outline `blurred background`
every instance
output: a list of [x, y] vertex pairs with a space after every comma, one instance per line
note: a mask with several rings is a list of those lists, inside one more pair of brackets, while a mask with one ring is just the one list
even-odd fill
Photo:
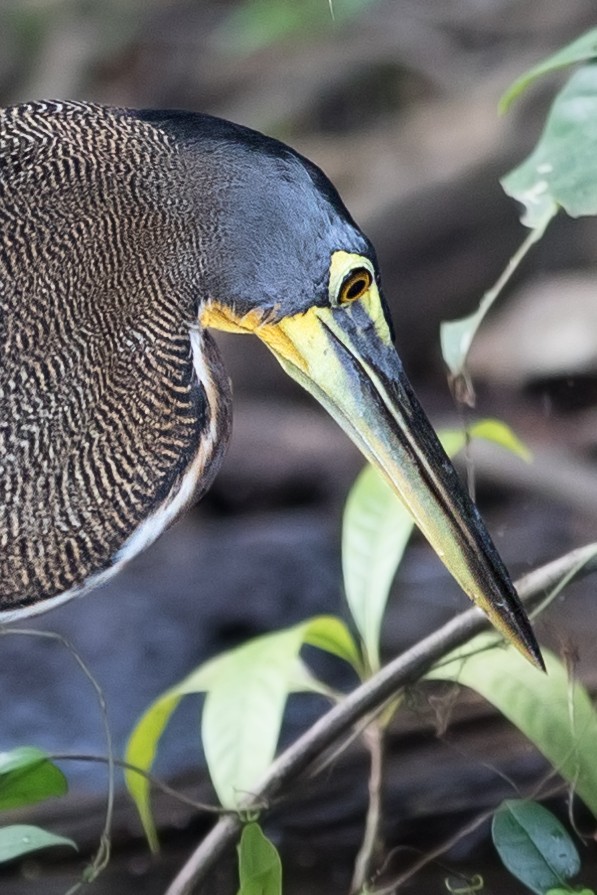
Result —
[[[497, 116], [497, 99], [518, 73], [596, 23], [593, 0], [332, 0], [147, 0], [0, 0], [0, 104], [40, 98], [72, 98], [130, 107], [188, 108], [227, 117], [285, 140], [322, 167], [376, 246], [402, 358], [428, 412], [436, 424], [460, 423], [463, 416], [500, 415], [534, 450], [533, 466], [488, 449], [475, 454], [479, 503], [509, 567], [515, 576], [594, 538], [597, 525], [597, 304], [595, 300], [597, 229], [593, 220], [555, 220], [480, 335], [471, 363], [478, 395], [475, 413], [454, 407], [439, 353], [438, 324], [472, 310], [525, 236], [515, 204], [502, 193], [498, 179], [522, 159], [536, 141], [559, 78], [544, 79], [503, 118]], [[223, 470], [205, 501], [116, 579], [92, 596], [37, 621], [34, 627], [58, 632], [74, 643], [105, 692], [118, 755], [138, 715], [156, 695], [209, 655], [249, 637], [317, 613], [343, 611], [338, 539], [343, 501], [362, 460], [333, 422], [287, 379], [257, 340], [218, 337], [235, 390], [234, 436]], [[439, 735], [435, 709], [422, 695], [400, 720], [389, 750], [386, 834], [390, 845], [405, 847], [399, 866], [511, 791], [502, 773], [529, 787], [546, 771], [540, 757], [474, 699], [456, 711], [451, 733]], [[98, 701], [68, 652], [56, 642], [15, 636], [3, 637], [0, 670], [1, 749], [29, 743], [59, 753], [105, 754]], [[323, 780], [276, 814], [272, 828], [288, 863], [287, 892], [345, 892], [365, 806], [366, 760], [357, 747]], [[155, 805], [165, 847], [161, 858], [149, 859], [134, 813], [124, 797], [118, 800], [114, 860], [93, 891], [160, 893], [207, 823], [190, 809], [160, 796]], [[392, 655], [464, 607], [465, 602], [423, 542], [416, 539], [401, 572], [384, 633], [386, 653]], [[101, 765], [64, 761], [73, 792], [69, 800], [27, 812], [27, 819], [74, 837], [86, 854], [101, 829], [105, 775]], [[577, 656], [577, 671], [591, 688], [597, 686], [597, 648], [587, 618], [595, 618], [594, 585], [588, 579], [538, 626], [542, 639]], [[192, 795], [210, 799], [197, 740], [197, 704], [185, 706], [165, 744], [158, 770]], [[82, 862], [63, 855], [27, 861], [0, 871], [6, 895], [64, 892]], [[500, 886], [503, 877], [490, 860], [485, 828], [450, 852], [447, 860]], [[301, 699], [292, 704], [285, 736], [292, 737], [321, 711], [321, 703]], [[432, 866], [416, 883], [440, 886], [446, 870]], [[210, 891], [236, 891], [225, 873]]]

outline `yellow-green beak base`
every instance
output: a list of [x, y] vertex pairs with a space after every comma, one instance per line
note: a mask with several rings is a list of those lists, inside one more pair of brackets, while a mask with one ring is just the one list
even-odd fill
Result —
[[234, 320], [220, 309], [209, 311], [204, 323], [243, 332], [253, 331], [270, 348], [288, 374], [310, 391], [340, 424], [366, 456], [383, 473], [449, 571], [469, 597], [485, 612], [495, 627], [538, 668], [544, 668], [540, 650], [526, 614], [503, 563], [472, 500], [468, 497], [408, 381], [390, 337], [375, 282], [364, 297], [348, 306], [328, 307], [314, 306], [306, 313], [284, 318], [276, 323], [262, 323], [259, 318]]

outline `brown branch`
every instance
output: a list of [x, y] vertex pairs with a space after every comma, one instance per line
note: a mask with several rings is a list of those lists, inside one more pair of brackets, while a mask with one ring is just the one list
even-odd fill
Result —
[[[373, 713], [400, 689], [419, 680], [433, 665], [487, 627], [489, 622], [476, 607], [459, 615], [396, 658], [349, 694], [340, 704], [334, 706], [274, 761], [260, 785], [242, 807], [247, 812], [259, 810], [304, 772], [358, 721]], [[196, 887], [205, 881], [210, 871], [237, 837], [243, 821], [238, 815], [228, 815], [220, 820], [200, 844], [168, 888], [165, 895], [190, 895]], [[517, 582], [518, 592], [529, 610], [542, 601], [550, 590], [559, 584], [562, 578], [572, 579], [597, 570], [597, 542], [575, 550], [529, 574]]]

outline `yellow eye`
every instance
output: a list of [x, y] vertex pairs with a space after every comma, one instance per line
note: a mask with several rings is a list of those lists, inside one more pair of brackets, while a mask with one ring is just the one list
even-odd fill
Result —
[[366, 268], [360, 267], [354, 269], [347, 274], [341, 284], [338, 295], [338, 303], [343, 304], [350, 303], [361, 298], [368, 290], [372, 284], [372, 273]]

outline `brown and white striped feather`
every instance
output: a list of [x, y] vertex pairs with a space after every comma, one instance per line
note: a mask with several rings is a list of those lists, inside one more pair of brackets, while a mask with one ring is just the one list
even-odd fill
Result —
[[153, 540], [213, 477], [229, 431], [229, 388], [213, 342], [196, 328], [199, 281], [196, 212], [185, 200], [185, 168], [174, 147], [162, 132], [125, 114], [83, 104], [37, 104], [9, 108], [0, 114], [0, 620], [41, 611], [94, 585]]

